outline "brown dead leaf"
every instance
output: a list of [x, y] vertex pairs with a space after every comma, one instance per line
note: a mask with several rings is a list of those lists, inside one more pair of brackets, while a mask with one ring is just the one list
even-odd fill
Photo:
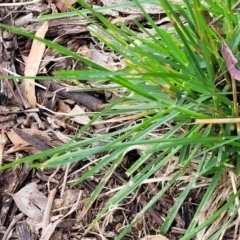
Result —
[[40, 150], [36, 149], [36, 148], [29, 145], [25, 146], [27, 145], [22, 145], [21, 144], [13, 146], [6, 151], [5, 154], [6, 155], [22, 151], [26, 152], [32, 155], [32, 154], [36, 154], [41, 152]]
[[16, 152], [23, 151], [33, 154], [39, 153], [39, 150], [34, 147], [33, 147], [26, 141], [21, 138], [17, 133], [12, 130], [8, 131], [6, 133], [8, 137], [13, 144], [13, 146], [6, 151], [5, 154], [6, 155]]
[[58, 104], [58, 112], [68, 113], [71, 109], [69, 105], [64, 102], [66, 101], [59, 99]]
[[232, 77], [239, 81], [240, 81], [240, 71], [234, 66], [239, 62], [233, 54], [231, 50], [224, 40], [222, 38], [222, 47], [221, 51], [224, 58], [227, 64], [228, 70]]
[[70, 206], [77, 201], [79, 193], [79, 190], [77, 189], [69, 189], [64, 192], [62, 197], [64, 206]]
[[29, 143], [21, 138], [19, 135], [12, 130], [11, 130], [7, 132], [7, 135], [11, 142], [15, 145], [20, 145], [25, 146], [29, 145]]
[[14, 131], [23, 139], [31, 145], [37, 149], [41, 151], [47, 150], [51, 148], [51, 140], [46, 133], [37, 129], [25, 129], [15, 128]]
[[22, 211], [24, 214], [38, 222], [42, 220], [43, 215], [43, 211], [45, 210], [47, 202], [47, 197], [37, 189], [37, 186], [35, 182], [33, 182], [24, 187], [16, 193], [14, 194], [10, 194], [13, 198], [20, 211]]
[[[32, 45], [29, 56], [28, 57], [26, 63], [24, 75], [27, 76], [35, 76], [38, 72], [40, 64], [41, 63], [43, 54], [45, 50], [45, 44], [42, 43], [35, 39], [34, 38]], [[35, 107], [36, 105], [35, 84], [34, 86], [33, 80], [23, 80], [22, 84], [25, 95], [31, 107]], [[36, 33], [35, 36], [42, 38], [44, 38], [46, 33], [48, 30], [48, 22], [45, 22]]]
[[[83, 110], [80, 106], [76, 105], [75, 106], [69, 113], [70, 114], [76, 115], [75, 116], [71, 118], [74, 122], [84, 125], [88, 124], [90, 122], [90, 118], [88, 116], [84, 115], [85, 112]], [[80, 115], [77, 115], [78, 114]]]
[[82, 45], [84, 46], [80, 46], [77, 51], [77, 53], [86, 58], [91, 59], [91, 50], [89, 49], [87, 45]]
[[65, 12], [67, 11], [69, 7], [67, 6], [70, 6], [74, 4], [75, 2], [76, 4], [76, 0], [68, 0], [62, 1], [64, 0], [56, 0], [55, 4], [59, 10], [61, 12]]
[[99, 50], [91, 43], [90, 42], [91, 58], [92, 60], [97, 63], [111, 70], [117, 70], [116, 64], [114, 62], [112, 58], [111, 53], [103, 52]]

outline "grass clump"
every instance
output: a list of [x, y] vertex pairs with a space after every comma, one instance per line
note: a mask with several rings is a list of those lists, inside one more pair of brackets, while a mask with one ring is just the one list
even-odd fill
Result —
[[[238, 117], [238, 109], [232, 99], [232, 86], [234, 81], [229, 74], [225, 61], [221, 55], [222, 37], [234, 53], [238, 55], [239, 35], [238, 17], [234, 11], [234, 1], [190, 1], [186, 0], [176, 5], [173, 1], [151, 1], [155, 4], [162, 7], [171, 21], [173, 28], [166, 29], [157, 25], [154, 21], [145, 11], [142, 5], [143, 1], [133, 1], [141, 10], [151, 27], [145, 28], [140, 22], [135, 22], [138, 32], [120, 23], [115, 25], [110, 22], [97, 11], [91, 8], [83, 1], [78, 0], [85, 10], [74, 10], [74, 14], [83, 15], [91, 24], [90, 29], [92, 34], [113, 51], [123, 58], [128, 67], [115, 71], [111, 71], [106, 68], [93, 63], [47, 40], [41, 40], [49, 46], [88, 64], [90, 70], [84, 71], [62, 71], [57, 74], [63, 78], [84, 80], [91, 75], [91, 81], [96, 81], [96, 85], [106, 83], [106, 89], [109, 82], [117, 84], [128, 89], [127, 94], [110, 103], [108, 107], [93, 117], [90, 123], [81, 129], [78, 136], [82, 133], [95, 121], [105, 117], [134, 116], [134, 123], [107, 134], [83, 140], [75, 140], [65, 146], [46, 151], [40, 154], [27, 157], [16, 162], [2, 167], [6, 168], [18, 163], [35, 160], [44, 157], [49, 157], [48, 161], [34, 166], [46, 168], [57, 166], [82, 160], [88, 157], [101, 153], [106, 154], [78, 179], [76, 183], [80, 183], [105, 167], [105, 175], [85, 205], [82, 215], [86, 213], [102, 191], [106, 183], [121, 163], [126, 153], [134, 149], [140, 152], [140, 157], [125, 171], [130, 180], [114, 194], [104, 205], [86, 231], [90, 231], [106, 214], [120, 206], [123, 200], [132, 194], [150, 179], [161, 181], [161, 185], [147, 204], [133, 217], [132, 221], [122, 227], [115, 239], [122, 239], [143, 217], [146, 212], [167, 193], [171, 192], [177, 185], [181, 186], [170, 212], [162, 217], [164, 223], [155, 231], [164, 234], [168, 234], [173, 223], [184, 202], [193, 189], [204, 187], [202, 198], [195, 210], [191, 222], [183, 234], [181, 239], [191, 239], [197, 236], [198, 239], [218, 239], [231, 227], [237, 224], [239, 181], [237, 174], [239, 170], [238, 155], [240, 144], [239, 128], [238, 124], [226, 123], [226, 119]], [[11, 30], [26, 36], [32, 36], [7, 26]], [[92, 20], [86, 13], [93, 13], [98, 20]], [[163, 176], [161, 180], [157, 178], [159, 171]], [[205, 120], [200, 124], [196, 124], [195, 120]], [[215, 119], [221, 119], [220, 123], [214, 124]]]

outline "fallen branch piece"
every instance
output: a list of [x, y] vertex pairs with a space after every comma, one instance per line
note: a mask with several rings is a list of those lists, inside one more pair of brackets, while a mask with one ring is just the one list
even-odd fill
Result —
[[47, 87], [49, 87], [49, 90], [53, 92], [56, 92], [57, 95], [74, 101], [78, 103], [88, 107], [92, 110], [94, 111], [98, 111], [102, 110], [102, 106], [103, 102], [99, 99], [93, 96], [88, 93], [84, 92], [72, 93], [74, 92], [66, 92], [65, 88], [64, 90], [64, 85], [61, 84], [56, 82], [46, 81], [41, 81], [41, 84]]

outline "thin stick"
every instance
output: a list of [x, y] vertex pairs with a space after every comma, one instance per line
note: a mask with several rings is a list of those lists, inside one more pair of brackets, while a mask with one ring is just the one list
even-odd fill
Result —
[[[35, 85], [40, 88], [44, 89], [45, 90], [48, 88], [38, 83], [34, 82], [30, 79], [26, 79], [24, 80], [30, 81]], [[22, 77], [22, 76], [15, 73], [5, 68], [1, 68], [8, 73], [12, 74], [13, 76]], [[0, 6], [1, 8], [1, 3]]]
[[51, 190], [49, 195], [47, 205], [46, 205], [43, 217], [42, 224], [42, 231], [44, 231], [49, 224], [50, 220], [50, 215], [52, 208], [53, 203], [57, 190], [55, 187], [53, 190]]
[[218, 124], [233, 123], [233, 124], [236, 123], [240, 123], [240, 118], [221, 118], [217, 119], [196, 119], [194, 123], [195, 124]]
[[7, 143], [7, 138], [4, 132], [4, 131], [3, 129], [0, 135], [0, 167], [2, 164], [3, 152], [5, 144]]
[[[209, 26], [213, 25], [223, 18], [224, 16], [223, 15], [219, 15], [219, 16], [215, 18], [208, 24]], [[240, 0], [232, 6], [231, 10], [234, 11], [240, 4]]]
[[[231, 77], [232, 83], [233, 98], [234, 108], [234, 115], [237, 119], [239, 117], [238, 112], [238, 106], [237, 97], [236, 82], [235, 78]], [[240, 128], [240, 123], [238, 123], [240, 122], [236, 123], [237, 131], [239, 134]]]

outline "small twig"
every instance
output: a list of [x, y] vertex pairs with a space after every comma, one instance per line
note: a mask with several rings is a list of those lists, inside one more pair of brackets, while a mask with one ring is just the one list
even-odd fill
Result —
[[[30, 107], [29, 103], [28, 102], [23, 96], [22, 92], [19, 87], [19, 85], [15, 82], [18, 81], [18, 79], [15, 79], [16, 81], [13, 81], [13, 83], [15, 86], [18, 94], [21, 100], [22, 104], [23, 105], [25, 109], [29, 109]], [[5, 71], [7, 70], [7, 72], [13, 75], [14, 73], [14, 76], [19, 74], [16, 74], [16, 71], [14, 64], [12, 67], [13, 68], [12, 70], [14, 71], [9, 71], [6, 69]], [[14, 93], [15, 98], [17, 101], [18, 102], [17, 98], [16, 97]], [[20, 107], [21, 109], [23, 108], [21, 107]]]
[[36, 105], [38, 108], [46, 111], [57, 116], [64, 116], [71, 117], [83, 115], [93, 115], [93, 113], [91, 112], [86, 112], [83, 114], [72, 114], [61, 112], [56, 112], [51, 110], [46, 107], [39, 104], [36, 104]]
[[42, 224], [42, 231], [44, 231], [48, 225], [50, 221], [50, 215], [52, 207], [53, 201], [55, 197], [57, 191], [56, 187], [55, 189], [51, 190], [49, 195], [47, 205], [46, 205], [43, 217]]
[[27, 114], [27, 118], [24, 120], [23, 125], [27, 126], [30, 125], [30, 122], [33, 117], [35, 119], [37, 123], [39, 128], [42, 129], [44, 129], [45, 128], [43, 123], [39, 116], [36, 112], [32, 112], [32, 113]]
[[232, 124], [236, 123], [240, 123], [240, 118], [221, 118], [217, 119], [218, 118], [214, 119], [196, 119], [194, 123], [192, 124], [219, 124], [232, 123]]
[[2, 131], [0, 137], [0, 167], [2, 164], [3, 150], [5, 145], [7, 142], [7, 138], [3, 130]]
[[[232, 83], [233, 98], [234, 110], [234, 115], [237, 119], [239, 117], [238, 113], [238, 109], [237, 94], [236, 85], [236, 81], [234, 77], [231, 77]], [[236, 123], [237, 131], [239, 134], [240, 128], [240, 123], [238, 123], [240, 122]]]
[[93, 96], [88, 93], [84, 92], [74, 93], [66, 92], [65, 88], [66, 87], [61, 84], [53, 81], [41, 81], [42, 85], [46, 87], [49, 87], [49, 90], [56, 93], [59, 96], [68, 99], [70, 99], [80, 104], [82, 104], [86, 106], [91, 109], [91, 110], [96, 111], [102, 110], [101, 106], [103, 103], [101, 100]]
[[[219, 15], [219, 16], [213, 19], [208, 25], [211, 26], [218, 22], [220, 20], [224, 17], [223, 15]], [[240, 0], [232, 6], [231, 10], [234, 11], [240, 4]]]
[[24, 110], [20, 103], [19, 102], [19, 101], [14, 92], [12, 86], [9, 82], [10, 81], [6, 81], [5, 84], [8, 85], [8, 88], [11, 92], [13, 96], [16, 101], [17, 104], [21, 110]]
[[0, 110], [0, 115], [12, 114], [25, 113], [35, 113], [39, 112], [39, 109], [37, 108], [33, 108], [35, 109], [20, 110], [6, 110], [8, 109], [1, 111]]
[[68, 163], [66, 168], [63, 180], [63, 183], [62, 183], [60, 196], [63, 197], [64, 191], [66, 186], [67, 180], [68, 175], [70, 167], [70, 164]]
[[[45, 90], [48, 88], [44, 86], [36, 82], [35, 82], [30, 79], [23, 79], [27, 81], [32, 81], [34, 85]], [[2, 68], [3, 70], [12, 75], [18, 77], [23, 77], [21, 75], [14, 73], [14, 72], [7, 69], [6, 68]], [[1, 4], [0, 6], [1, 8]]]
[[42, 234], [40, 238], [40, 240], [49, 239], [50, 239], [51, 236], [58, 224], [65, 218], [71, 214], [75, 211], [76, 211], [79, 205], [80, 200], [82, 197], [82, 193], [84, 193], [80, 190], [79, 192], [77, 201], [73, 204], [71, 208], [68, 212], [67, 214], [66, 214], [62, 217], [54, 222], [50, 223], [43, 231], [42, 229]]
[[[50, 190], [50, 183], [52, 182], [56, 182], [56, 179], [55, 181], [54, 177], [57, 173], [59, 171], [60, 167], [58, 166], [54, 172], [49, 176], [47, 184], [48, 190], [49, 192]], [[59, 180], [57, 183], [57, 187], [59, 187]]]

